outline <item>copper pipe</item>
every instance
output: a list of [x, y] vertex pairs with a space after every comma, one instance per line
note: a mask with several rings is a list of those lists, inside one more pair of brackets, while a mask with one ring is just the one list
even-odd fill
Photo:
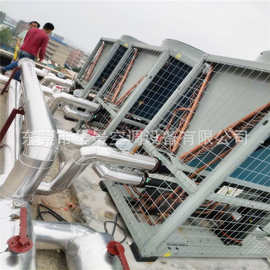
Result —
[[210, 77], [213, 71], [213, 67], [211, 65], [210, 68], [204, 80], [196, 97], [192, 106], [186, 119], [184, 124], [179, 133], [180, 133], [176, 140], [176, 141], [172, 149], [172, 152], [175, 152], [178, 148], [181, 142], [184, 135], [184, 133], [188, 127], [195, 111], [197, 108], [200, 100], [204, 91], [205, 90], [210, 79]]
[[[176, 202], [180, 202], [179, 203], [183, 202], [183, 199], [181, 197], [185, 193], [179, 185], [177, 188], [170, 193], [169, 194], [167, 198], [164, 199], [168, 200], [175, 195], [175, 192], [179, 197], [175, 197], [177, 198], [173, 201], [171, 206], [164, 212], [165, 214], [174, 206]], [[165, 194], [161, 194], [157, 199], [153, 201], [153, 203], [150, 207], [149, 206], [147, 210], [149, 210], [153, 209], [157, 206], [158, 208], [158, 203], [162, 201], [163, 197], [167, 197], [163, 195]], [[181, 190], [180, 189], [183, 191], [179, 194], [177, 193]]]
[[237, 143], [241, 142], [241, 137], [231, 128], [228, 129], [228, 130], [232, 135], [234, 138], [236, 142]]
[[[217, 157], [206, 164], [196, 170], [193, 174], [189, 176], [191, 179], [197, 176], [198, 174], [199, 173], [208, 167], [214, 164], [219, 160], [220, 160], [226, 156], [232, 149], [233, 148], [229, 149], [223, 153], [217, 156], [215, 156]], [[233, 136], [235, 140], [236, 144], [240, 142], [241, 140], [241, 139], [232, 129], [228, 129]]]
[[89, 80], [91, 76], [98, 61], [101, 56], [102, 52], [103, 52], [104, 46], [105, 45], [104, 41], [103, 41], [99, 49], [98, 50], [94, 60], [91, 64], [87, 72], [86, 71], [86, 75], [84, 79], [87, 80]]
[[220, 231], [224, 236], [232, 241], [234, 241], [238, 243], [241, 243], [242, 241], [237, 239], [230, 236], [226, 233], [222, 231]]
[[183, 154], [178, 158], [181, 159], [186, 159], [186, 157], [193, 154], [198, 150], [204, 146], [202, 145], [206, 145], [210, 143], [212, 142], [210, 141], [217, 139], [217, 137], [221, 136], [227, 129], [232, 129], [236, 128], [239, 124], [243, 124], [243, 122], [247, 121], [258, 113], [264, 111], [262, 110], [270, 109], [270, 103], [268, 103], [260, 107], [256, 110], [247, 115], [243, 118], [242, 119], [235, 122], [226, 128], [220, 131], [215, 135], [211, 138], [206, 140], [195, 147], [187, 152]]
[[[205, 148], [202, 147], [198, 152], [193, 153], [194, 156], [196, 157], [201, 154], [209, 150], [215, 146], [221, 141], [224, 139], [222, 138], [219, 141], [219, 136], [222, 136], [224, 132], [225, 134], [223, 137], [226, 137], [226, 133], [227, 130], [231, 133], [234, 138], [236, 143], [242, 142], [241, 141], [241, 137], [236, 134], [232, 128], [227, 128], [219, 132], [213, 137], [212, 138], [209, 143], [205, 145]], [[191, 156], [184, 159], [184, 162], [187, 162], [193, 159], [193, 157]], [[245, 124], [247, 125], [251, 124], [249, 123]], [[246, 127], [242, 130], [244, 130], [248, 127]], [[260, 120], [256, 120], [257, 122]], [[216, 141], [213, 141], [214, 140]]]
[[[160, 222], [164, 215], [165, 217], [169, 216], [169, 213], [168, 213], [172, 208], [173, 210], [173, 208], [178, 201], [180, 205], [183, 201], [181, 198], [176, 198], [170, 205], [161, 215], [157, 220], [157, 223]], [[181, 196], [183, 192], [179, 195], [180, 196]]]
[[124, 83], [125, 83], [125, 82], [132, 67], [134, 63], [138, 53], [138, 49], [135, 49], [134, 52], [134, 54], [126, 70], [122, 79], [118, 85], [112, 99], [112, 102], [115, 102], [118, 95], [120, 93]]
[[143, 205], [138, 208], [139, 211], [143, 216], [145, 220], [149, 225], [153, 225], [153, 224], [147, 215], [142, 208], [142, 206], [145, 207], [142, 201], [137, 199], [129, 188], [128, 185], [125, 184], [123, 185], [126, 190], [131, 197], [133, 199], [141, 203]]
[[198, 173], [199, 173], [210, 166], [214, 164], [226, 156], [232, 149], [229, 149], [223, 153], [219, 155], [215, 158], [206, 164], [199, 168], [193, 173], [188, 177], [192, 179], [198, 175]]
[[137, 81], [130, 89], [126, 91], [127, 92], [123, 94], [115, 103], [117, 106], [121, 105], [124, 100], [132, 93], [135, 88], [136, 90], [136, 88], [142, 81], [145, 77], [145, 75]]
[[[179, 118], [179, 123], [177, 129], [174, 131], [174, 135], [172, 136], [176, 136], [180, 133], [179, 132], [181, 129], [187, 117], [186, 112], [190, 111], [191, 107], [187, 108], [182, 108], [186, 110], [186, 111], [182, 116], [180, 120]], [[196, 98], [196, 95], [194, 91], [191, 96], [191, 101], [195, 96]], [[172, 151], [172, 146], [174, 145], [170, 146], [170, 151]]]
[[[149, 194], [147, 194], [149, 199], [153, 202], [153, 204], [147, 207], [146, 210], [148, 210], [146, 211], [151, 210], [158, 207], [158, 203], [161, 201], [162, 201], [163, 198], [165, 193], [164, 194], [160, 194], [154, 201], [152, 198]], [[147, 203], [148, 198], [146, 201]]]
[[[179, 107], [181, 108], [176, 108], [173, 113], [173, 114], [166, 127], [163, 133], [164, 134], [169, 130], [175, 117], [176, 117], [177, 112], [182, 111], [189, 111], [190, 109], [191, 108]], [[160, 135], [158, 139], [159, 144], [163, 141], [165, 136], [164, 135]]]
[[133, 192], [139, 196], [143, 195], [142, 194], [142, 193], [138, 191], [138, 189], [134, 186], [132, 186], [132, 190], [135, 191]]
[[120, 76], [116, 78], [109, 92], [106, 96], [104, 100], [108, 102], [110, 102], [112, 98], [112, 97], [109, 95], [115, 91], [115, 89], [120, 82], [120, 79], [122, 79], [122, 76]]

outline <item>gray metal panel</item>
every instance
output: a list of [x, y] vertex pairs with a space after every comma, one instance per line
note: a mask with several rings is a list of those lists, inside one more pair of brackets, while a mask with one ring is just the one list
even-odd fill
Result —
[[139, 44], [145, 44], [145, 43], [131, 36], [127, 35], [123, 35], [120, 37], [120, 41], [121, 39], [122, 41], [127, 43], [130, 44], [138, 43]]
[[183, 55], [187, 55], [191, 58], [194, 63], [197, 63], [206, 53], [197, 48], [196, 48], [185, 43], [177, 40], [169, 39], [165, 39], [164, 41], [163, 39], [161, 46], [176, 52], [177, 54], [178, 52], [181, 56]]
[[260, 53], [260, 54], [256, 59], [257, 62], [261, 62], [265, 63], [270, 64], [270, 51], [264, 51]]
[[207, 57], [207, 61], [220, 63], [223, 64], [233, 65], [241, 67], [246, 68], [254, 69], [260, 71], [270, 72], [270, 63], [265, 63], [247, 60], [240, 59], [234, 58], [225, 57], [216, 55], [212, 55], [208, 54]]

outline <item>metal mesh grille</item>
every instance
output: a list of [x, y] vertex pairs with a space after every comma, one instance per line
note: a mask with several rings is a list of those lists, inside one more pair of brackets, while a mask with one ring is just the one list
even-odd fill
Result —
[[135, 47], [130, 50], [128, 55], [122, 65], [112, 79], [111, 79], [102, 96], [106, 102], [112, 103], [120, 107], [126, 100], [131, 94], [140, 84], [159, 59], [160, 51], [148, 50], [137, 47]]
[[96, 132], [98, 134], [95, 134], [101, 136], [103, 131], [104, 131], [109, 124], [111, 122], [112, 118], [109, 112], [103, 109], [103, 110], [98, 111], [91, 120], [85, 123], [86, 127], [90, 130], [92, 130]]
[[187, 65], [172, 57], [170, 57], [166, 63], [160, 70], [145, 90], [141, 96], [136, 102], [130, 111], [131, 114], [150, 120], [154, 117], [154, 116], [168, 99], [192, 69], [191, 67]]
[[174, 211], [188, 196], [188, 195], [178, 184], [160, 179], [148, 178], [147, 183], [145, 188], [137, 188], [133, 186], [127, 185], [119, 185], [119, 189], [122, 195], [125, 199], [129, 207], [132, 211], [136, 218], [138, 222], [148, 224], [153, 226], [158, 224], [162, 224]]
[[[189, 167], [190, 171], [185, 173], [190, 180], [199, 185], [203, 180], [202, 172], [212, 170], [238, 143], [247, 140], [249, 133], [270, 110], [270, 103], [264, 104], [267, 96], [257, 100], [254, 97], [243, 102], [244, 108], [235, 107], [237, 111], [241, 110], [242, 117], [239, 120], [232, 114], [229, 119], [237, 120], [227, 126], [223, 123], [224, 127], [212, 136], [192, 147], [187, 152], [180, 152], [179, 159]], [[187, 114], [193, 110], [193, 115], [203, 100], [205, 92], [210, 89], [211, 82], [217, 91], [218, 81], [223, 79], [223, 74], [228, 75], [240, 76], [239, 83], [247, 78], [257, 81], [256, 87], [256, 91], [263, 91], [262, 95], [267, 94], [264, 90], [270, 79], [269, 75], [261, 71], [254, 71], [241, 68], [225, 66], [211, 63], [207, 67], [195, 80], [174, 105], [170, 112], [160, 122], [159, 127], [163, 127], [163, 131], [174, 131], [183, 126], [187, 119]], [[145, 210], [144, 220], [149, 223], [149, 219], [152, 224], [162, 223], [176, 208], [181, 202], [187, 198], [187, 195], [179, 185], [163, 181], [158, 186], [144, 189], [139, 195], [130, 186], [128, 193], [130, 197], [132, 192], [134, 197], [132, 205], [129, 201], [129, 205], [134, 208], [137, 204], [136, 210], [132, 211], [136, 214]], [[257, 178], [265, 185], [270, 185], [269, 177], [270, 163], [265, 157], [270, 151], [261, 151], [263, 146], [249, 157], [247, 161], [240, 166], [232, 176], [247, 181], [253, 181]], [[171, 144], [166, 144], [167, 135], [165, 132], [157, 137], [156, 147], [162, 151], [173, 153]], [[235, 111], [231, 106], [231, 99], [227, 101], [222, 99], [224, 106], [228, 105], [233, 113]], [[216, 115], [210, 113], [207, 121], [214, 122], [211, 116], [217, 121]], [[188, 110], [176, 110], [179, 108], [188, 108]], [[203, 206], [206, 209], [210, 208], [207, 204]], [[220, 90], [219, 95], [225, 93]], [[150, 208], [147, 208], [146, 204], [150, 204]], [[238, 83], [235, 88], [241, 87]], [[248, 89], [245, 90], [248, 95]], [[245, 111], [249, 112], [245, 115]], [[232, 89], [233, 92], [237, 90]], [[182, 113], [177, 114], [178, 111]]]
[[157, 126], [157, 132], [159, 135], [152, 140], [159, 150], [173, 156], [176, 154], [183, 161], [188, 164], [193, 160], [192, 166], [204, 165], [210, 168], [212, 164], [207, 165], [210, 161], [216, 163], [226, 155], [237, 143], [246, 139], [247, 135], [269, 110], [269, 105], [265, 103], [266, 98], [270, 98], [269, 93], [266, 89], [270, 79], [270, 75], [262, 71], [257, 71], [233, 66], [209, 63], [203, 72], [197, 77], [183, 94], [178, 99], [164, 118], [160, 120]]
[[195, 227], [206, 227], [211, 232], [226, 246], [242, 246], [245, 241], [252, 245], [252, 236], [258, 237], [259, 233], [264, 234], [263, 227], [269, 223], [270, 221], [269, 211], [265, 211], [241, 206], [236, 206], [213, 201], [206, 201], [203, 205], [194, 212], [185, 225], [186, 227], [190, 226]]
[[[176, 161], [180, 161], [179, 166], [183, 168], [181, 177], [193, 184], [199, 189], [209, 174], [218, 164], [222, 165], [222, 161], [238, 144], [247, 142], [251, 133], [270, 111], [270, 95], [269, 90], [270, 76], [268, 72], [245, 67], [228, 65], [209, 62], [205, 64], [204, 69], [179, 96], [165, 116], [156, 122], [157, 134], [154, 138], [146, 138], [158, 150], [160, 155], [171, 157]], [[265, 249], [268, 245], [265, 238], [270, 232], [270, 153], [269, 138], [251, 154], [245, 160], [209, 197], [205, 197], [204, 203], [194, 212], [190, 211], [190, 216], [170, 239], [162, 239], [171, 247], [184, 247], [183, 250], [194, 254], [194, 250], [204, 249], [203, 254], [218, 256], [245, 256], [249, 255], [256, 256], [267, 253]], [[164, 174], [164, 179], [158, 179], [148, 178], [145, 188], [136, 188], [125, 185], [118, 185], [119, 192], [122, 196], [138, 222], [157, 227], [166, 226], [170, 230], [170, 216], [190, 197], [180, 184], [182, 179], [177, 179], [160, 169], [159, 173]], [[146, 144], [141, 148], [144, 153], [148, 148]], [[175, 164], [168, 161], [170, 170]], [[156, 233], [154, 229], [150, 234], [149, 239]], [[199, 132], [203, 130], [203, 136], [198, 138]], [[190, 135], [191, 139], [187, 140]]]
[[[152, 138], [152, 142], [162, 154], [167, 153], [172, 154], [177, 153], [177, 158], [190, 169], [184, 174], [192, 181], [198, 185], [203, 181], [204, 177], [202, 173], [206, 173], [214, 169], [230, 152], [237, 145], [241, 142], [245, 143], [248, 139], [249, 134], [270, 110], [270, 103], [265, 103], [270, 96], [267, 86], [270, 81], [270, 75], [262, 71], [258, 71], [212, 63], [208, 63], [206, 69], [201, 73], [181, 96], [163, 119], [158, 124], [161, 132], [156, 136]], [[270, 150], [262, 145], [259, 149], [252, 154], [231, 176], [235, 178], [267, 186], [270, 185], [269, 177], [270, 167]], [[209, 124], [216, 132], [209, 136], [209, 131], [206, 135], [209, 137], [199, 140], [192, 137], [190, 142], [185, 140], [188, 132], [192, 131], [193, 136], [198, 135], [201, 129], [205, 131], [204, 124]], [[227, 110], [226, 121], [220, 124], [219, 111], [221, 103]], [[212, 95], [216, 94], [220, 99], [223, 94], [228, 90], [229, 100], [222, 99], [221, 102], [217, 99], [211, 100]], [[169, 205], [170, 212], [174, 207], [174, 203], [170, 202], [164, 196], [163, 200]], [[242, 100], [236, 99], [238, 90], [242, 95]], [[229, 85], [224, 84], [228, 79], [236, 81]], [[253, 81], [256, 81], [256, 89], [251, 86]], [[204, 120], [203, 115], [206, 111], [208, 118]], [[257, 98], [254, 95], [254, 90], [259, 92]], [[176, 141], [180, 138], [176, 148]], [[173, 140], [167, 137], [172, 136]], [[185, 149], [181, 151], [181, 146]], [[176, 190], [172, 190], [173, 195]], [[191, 123], [194, 119], [195, 124]], [[219, 88], [223, 85], [223, 89]], [[234, 104], [231, 100], [235, 100]]]
[[127, 49], [127, 48], [123, 46], [119, 46], [115, 53], [112, 57], [108, 64], [106, 66], [97, 80], [94, 85], [93, 89], [97, 91], [98, 90], [100, 89], [109, 77], [121, 59], [125, 53]]
[[[270, 185], [270, 153], [269, 140], [266, 140], [265, 142], [258, 147], [256, 151], [251, 154], [237, 169], [231, 176], [234, 178], [240, 179], [244, 181], [251, 182], [260, 185], [269, 187]], [[256, 195], [253, 190], [249, 191], [252, 192], [252, 196]]]
[[190, 225], [202, 226], [206, 224], [219, 238], [224, 244], [229, 246], [236, 245], [240, 246], [244, 245], [244, 241], [249, 241], [249, 244], [252, 244], [252, 236], [259, 233], [264, 234], [269, 234], [269, 229], [264, 230], [265, 226], [270, 223], [270, 218], [269, 214], [270, 208], [270, 189], [268, 188], [270, 185], [270, 149], [268, 139], [257, 148], [232, 174], [215, 192], [216, 194], [228, 197], [232, 199], [236, 198], [250, 201], [250, 205], [260, 203], [257, 207], [236, 206], [232, 203], [228, 204], [210, 201], [207, 202], [207, 208], [204, 204], [195, 212], [190, 220]]
[[90, 80], [93, 76], [95, 72], [103, 61], [104, 61], [104, 59], [108, 54], [113, 44], [109, 42], [103, 41], [100, 44], [99, 48], [98, 48], [96, 53], [89, 63], [84, 72], [84, 74], [82, 74], [82, 76], [81, 80], [85, 83], [89, 82]]

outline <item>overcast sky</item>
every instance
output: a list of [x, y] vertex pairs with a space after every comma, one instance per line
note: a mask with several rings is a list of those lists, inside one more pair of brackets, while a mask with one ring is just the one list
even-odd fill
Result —
[[163, 39], [168, 38], [177, 39], [192, 45], [210, 53], [253, 60], [263, 50], [270, 49], [270, 1], [229, 1], [225, 2], [219, 1], [161, 1], [157, 2], [149, 1], [82, 1], [33, 1], [18, 1], [10, 0], [6, 1], [0, 0], [0, 10], [17, 20], [22, 19], [26, 21], [37, 20], [43, 24], [48, 21], [55, 24], [55, 33], [62, 35], [74, 44], [89, 53], [101, 37], [119, 38], [123, 34], [128, 34], [150, 44], [159, 45]]

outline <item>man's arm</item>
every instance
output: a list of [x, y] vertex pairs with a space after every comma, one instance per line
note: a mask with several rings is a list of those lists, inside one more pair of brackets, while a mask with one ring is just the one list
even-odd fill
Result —
[[49, 39], [48, 37], [47, 37], [43, 39], [41, 43], [40, 49], [38, 54], [39, 56], [40, 61], [42, 61], [44, 59], [46, 51], [47, 46]]

